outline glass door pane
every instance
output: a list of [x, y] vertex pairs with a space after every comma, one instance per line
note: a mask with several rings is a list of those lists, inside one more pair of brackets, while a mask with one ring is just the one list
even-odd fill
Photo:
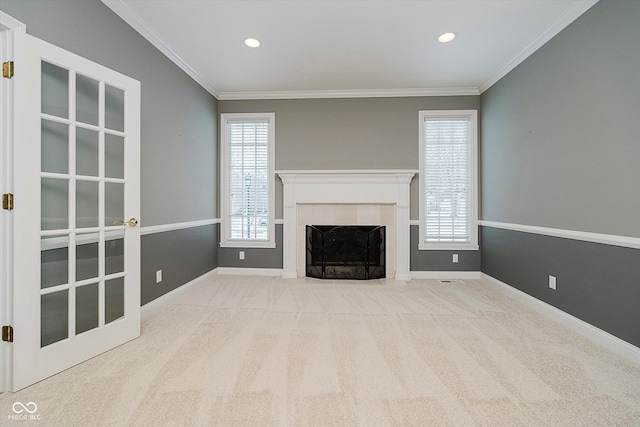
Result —
[[78, 180], [76, 183], [76, 228], [98, 227], [99, 203], [99, 183], [94, 181], [82, 181]]
[[105, 226], [111, 226], [116, 225], [118, 221], [124, 220], [124, 184], [116, 183], [105, 183], [105, 206], [106, 210], [105, 219]]
[[124, 105], [125, 99], [123, 90], [107, 85], [105, 87], [105, 127], [108, 129], [124, 132], [124, 122], [125, 110]]
[[76, 267], [76, 281], [82, 281], [92, 279], [98, 280], [99, 276], [99, 233], [92, 233], [88, 234], [81, 234], [76, 237]]
[[105, 173], [106, 177], [124, 179], [124, 138], [120, 136], [109, 134], [105, 134]]
[[99, 175], [99, 132], [78, 127], [76, 130], [76, 150], [75, 154], [76, 160], [76, 174], [80, 175], [96, 177]]
[[69, 70], [57, 66], [44, 61], [42, 61], [41, 72], [41, 109], [42, 113], [63, 118], [69, 118]]
[[69, 290], [61, 290], [63, 291], [46, 294], [41, 296], [41, 348], [68, 338], [69, 336], [68, 326], [69, 306]]
[[64, 174], [68, 174], [68, 166], [69, 150], [68, 146], [69, 136], [69, 125], [41, 119], [41, 163], [42, 171], [46, 172]]
[[99, 325], [99, 287], [98, 283], [94, 283], [82, 286], [76, 288], [76, 315], [75, 313], [76, 321], [75, 332], [78, 334], [97, 328]]
[[85, 123], [97, 126], [99, 117], [99, 82], [89, 77], [78, 74], [76, 76], [76, 120], [79, 122]]
[[65, 179], [58, 179], [42, 178], [41, 183], [41, 224], [42, 230], [56, 230], [68, 228], [69, 188], [69, 182]]
[[69, 239], [68, 235], [46, 237], [41, 239], [41, 289], [45, 289], [56, 286], [68, 284], [69, 278]]
[[124, 308], [125, 304], [124, 293], [124, 277], [119, 277], [119, 278], [108, 280], [105, 287], [105, 322], [107, 324], [124, 317]]

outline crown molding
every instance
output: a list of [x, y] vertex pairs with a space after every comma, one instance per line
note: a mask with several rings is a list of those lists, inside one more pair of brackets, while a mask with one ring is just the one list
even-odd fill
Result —
[[575, 0], [570, 7], [531, 43], [516, 55], [479, 87], [416, 88], [400, 89], [342, 90], [263, 91], [219, 91], [204, 78], [183, 59], [152, 30], [134, 11], [121, 0], [101, 0], [104, 4], [147, 40], [206, 90], [219, 100], [302, 99], [355, 98], [419, 97], [448, 96], [472, 96], [481, 94], [492, 86], [599, 1], [600, 0]]
[[26, 25], [20, 21], [7, 14], [4, 12], [0, 11], [0, 27], [7, 30], [11, 30], [23, 33], [26, 33]]
[[456, 96], [479, 95], [481, 91], [476, 87], [454, 87], [452, 88], [421, 88], [399, 89], [357, 90], [320, 90], [298, 91], [255, 91], [221, 92], [217, 98], [220, 100], [247, 100], [270, 99], [317, 99], [340, 98], [376, 98], [399, 97], [446, 96]]
[[573, 5], [559, 17], [544, 31], [535, 39], [501, 68], [478, 88], [481, 94], [496, 83], [545, 44], [598, 2], [600, 0], [574, 0]]
[[168, 45], [160, 38], [157, 33], [144, 23], [136, 13], [121, 0], [100, 0], [104, 4], [136, 31], [173, 62], [195, 81], [216, 98], [219, 98], [219, 91], [209, 83]]

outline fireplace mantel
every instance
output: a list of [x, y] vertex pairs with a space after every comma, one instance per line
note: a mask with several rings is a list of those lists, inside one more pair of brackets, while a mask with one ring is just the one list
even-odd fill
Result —
[[284, 185], [283, 198], [284, 205], [283, 252], [283, 278], [298, 278], [298, 241], [298, 205], [338, 205], [342, 204], [355, 205], [392, 205], [394, 210], [395, 228], [395, 279], [400, 280], [410, 280], [409, 250], [410, 190], [410, 183], [417, 170], [284, 170], [276, 172], [280, 177]]

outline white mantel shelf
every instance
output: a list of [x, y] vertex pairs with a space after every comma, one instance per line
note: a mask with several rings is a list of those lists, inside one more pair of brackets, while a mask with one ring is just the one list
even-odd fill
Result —
[[295, 182], [299, 181], [309, 183], [314, 181], [323, 182], [338, 182], [346, 180], [350, 182], [363, 182], [380, 181], [392, 183], [399, 181], [405, 182], [410, 180], [419, 170], [280, 170], [275, 173], [281, 177], [282, 181]]
[[346, 204], [393, 205], [395, 217], [395, 277], [398, 281], [411, 279], [409, 260], [410, 251], [409, 242], [410, 214], [409, 210], [410, 198], [410, 183], [417, 170], [281, 170], [276, 172], [284, 184], [283, 200], [284, 204], [283, 251], [283, 277], [288, 278], [298, 277], [298, 219], [298, 206], [305, 204]]

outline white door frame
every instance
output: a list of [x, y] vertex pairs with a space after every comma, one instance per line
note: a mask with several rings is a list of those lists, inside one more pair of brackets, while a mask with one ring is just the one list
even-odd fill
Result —
[[[0, 193], [13, 193], [13, 128], [14, 124], [13, 107], [13, 82], [9, 79], [0, 77], [0, 120], [2, 132], [0, 136], [0, 163], [2, 172], [0, 176]], [[0, 297], [0, 325], [12, 325], [13, 319], [13, 218], [11, 212], [2, 210], [0, 232]], [[19, 32], [26, 33], [26, 25], [0, 10], [0, 43], [5, 56], [0, 58], [0, 62], [11, 61], [14, 56], [14, 33]], [[12, 353], [9, 343], [0, 342], [0, 392], [5, 392], [11, 389], [12, 383]]]

